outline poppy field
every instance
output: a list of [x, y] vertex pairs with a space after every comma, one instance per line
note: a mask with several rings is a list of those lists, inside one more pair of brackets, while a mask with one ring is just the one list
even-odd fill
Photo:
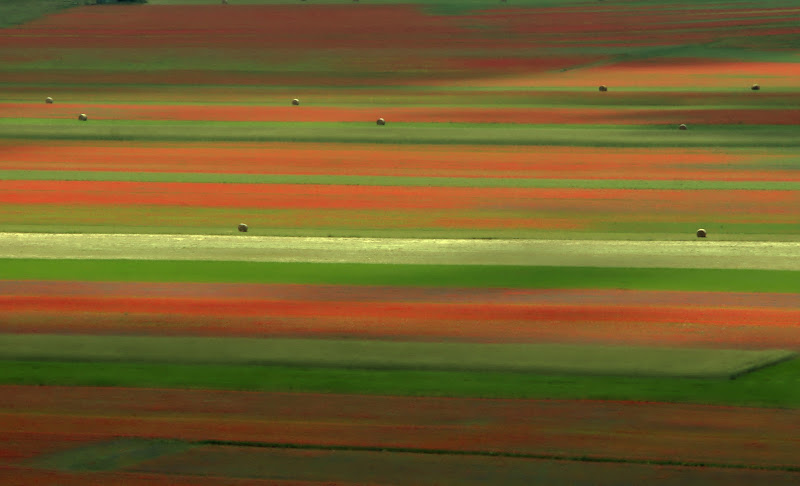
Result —
[[306, 486], [328, 484], [797, 484], [800, 479], [800, 265], [800, 9], [794, 1], [496, 0], [166, 0], [113, 4], [35, 0], [24, 8], [0, 1], [0, 484], [190, 484]]

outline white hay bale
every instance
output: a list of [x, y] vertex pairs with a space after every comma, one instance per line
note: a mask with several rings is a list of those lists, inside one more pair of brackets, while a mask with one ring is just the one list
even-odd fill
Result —
[[82, 114], [79, 115], [78, 118], [80, 121], [86, 121], [88, 120], [88, 116], [87, 115], [82, 113]]
[[248, 227], [247, 224], [241, 223], [238, 226], [238, 231], [241, 232], [246, 232], [248, 231]]
[[680, 124], [678, 128], [680, 129], [678, 130], [688, 130], [688, 128], [686, 124]]
[[754, 84], [751, 86], [751, 90], [755, 91], [760, 90], [760, 85], [758, 84]]
[[697, 230], [696, 234], [698, 238], [705, 238], [707, 235], [707, 233], [705, 229], [701, 228]]
[[376, 125], [382, 126], [386, 124], [385, 120], [382, 118], [378, 118], [376, 122], [378, 124]]
[[48, 97], [45, 99], [45, 103], [48, 104], [53, 104], [54, 102], [53, 98], [52, 97]]
[[291, 103], [292, 105], [297, 106], [301, 103], [300, 102], [299, 99], [293, 99]]

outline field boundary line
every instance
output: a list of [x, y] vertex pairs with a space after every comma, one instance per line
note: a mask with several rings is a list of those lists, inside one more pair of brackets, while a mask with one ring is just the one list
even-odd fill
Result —
[[247, 441], [235, 441], [210, 439], [191, 442], [199, 446], [227, 446], [261, 448], [345, 451], [362, 451], [442, 455], [481, 456], [580, 462], [611, 463], [652, 465], [667, 466], [696, 467], [700, 468], [711, 467], [717, 468], [800, 472], [800, 466], [764, 466], [735, 463], [721, 463], [667, 460], [659, 459], [639, 459], [597, 456], [560, 454], [541, 454], [495, 451], [433, 449], [402, 447], [328, 445], [316, 444], [278, 443]]

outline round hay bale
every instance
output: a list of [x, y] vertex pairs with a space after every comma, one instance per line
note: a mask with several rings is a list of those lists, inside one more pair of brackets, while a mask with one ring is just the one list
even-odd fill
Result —
[[705, 229], [700, 228], [700, 229], [697, 230], [696, 234], [698, 238], [705, 238], [707, 235], [707, 233]]
[[301, 103], [300, 102], [299, 99], [293, 99], [291, 103], [292, 105], [297, 106]]
[[241, 223], [238, 226], [238, 231], [241, 232], [246, 232], [248, 231], [248, 227], [247, 224]]
[[678, 128], [680, 129], [678, 130], [688, 130], [688, 129], [687, 125], [683, 124], [680, 124]]
[[607, 86], [603, 85], [601, 85], [599, 86], [599, 90], [600, 92], [604, 92], [608, 91], [608, 90]]
[[754, 84], [751, 86], [751, 90], [755, 91], [760, 90], [760, 88], [759, 84]]
[[48, 104], [53, 104], [54, 102], [53, 98], [52, 97], [48, 97], [45, 99], [45, 103]]
[[78, 117], [79, 120], [82, 121], [86, 121], [88, 120], [88, 116], [85, 114], [80, 114]]
[[378, 118], [376, 122], [378, 124], [376, 125], [382, 126], [386, 124], [385, 120], [382, 118]]

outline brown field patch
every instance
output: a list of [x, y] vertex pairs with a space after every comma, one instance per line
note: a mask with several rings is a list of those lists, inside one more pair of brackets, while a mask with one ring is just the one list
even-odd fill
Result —
[[103, 388], [2, 386], [0, 398], [0, 434], [10, 433], [35, 435], [43, 432], [64, 437], [157, 437], [199, 440], [207, 439], [302, 444], [512, 452], [561, 455], [685, 461], [768, 466], [797, 466], [796, 450], [800, 443], [793, 432], [800, 417], [798, 410], [650, 403], [550, 400], [467, 399], [363, 396], [350, 395]]

